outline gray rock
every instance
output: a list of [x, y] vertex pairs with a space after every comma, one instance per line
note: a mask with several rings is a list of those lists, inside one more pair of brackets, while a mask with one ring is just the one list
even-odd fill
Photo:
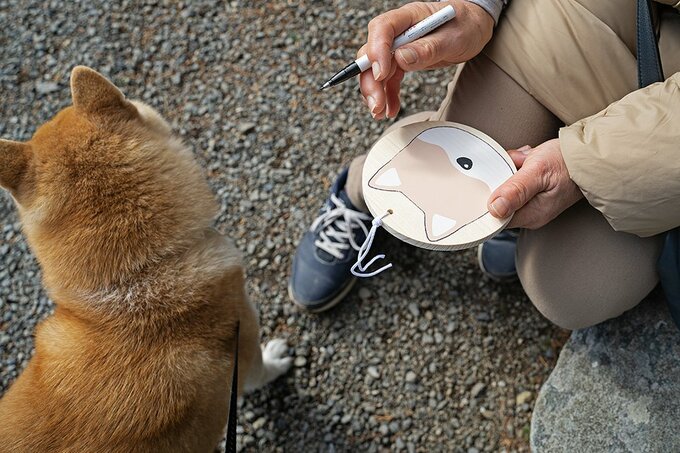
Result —
[[53, 82], [45, 82], [41, 81], [36, 83], [36, 91], [40, 94], [48, 94], [57, 91], [59, 88], [58, 84]]
[[307, 363], [307, 359], [303, 356], [299, 356], [295, 358], [294, 363], [295, 367], [304, 367]]
[[252, 427], [256, 430], [263, 428], [266, 423], [266, 419], [263, 417], [261, 417], [259, 418], [253, 422]]
[[555, 369], [543, 387], [537, 399], [531, 426], [531, 447], [534, 452], [576, 451], [661, 452], [680, 451], [680, 433], [677, 428], [680, 417], [680, 360], [680, 334], [674, 325], [661, 298], [656, 296], [616, 319], [585, 330], [575, 331], [562, 351]]
[[360, 299], [365, 301], [371, 298], [372, 294], [371, 291], [367, 288], [366, 287], [362, 287], [361, 289], [360, 287], [358, 294]]
[[412, 302], [408, 304], [408, 309], [414, 318], [418, 318], [420, 314], [420, 311], [417, 304]]
[[519, 406], [527, 403], [532, 400], [533, 395], [531, 392], [527, 391], [523, 391], [516, 396], [516, 405]]
[[251, 132], [256, 129], [256, 124], [251, 122], [244, 122], [239, 124], [238, 129], [240, 133], [245, 134]]
[[472, 398], [476, 398], [484, 392], [486, 388], [486, 384], [479, 382], [481, 383], [476, 383], [472, 388], [470, 393]]

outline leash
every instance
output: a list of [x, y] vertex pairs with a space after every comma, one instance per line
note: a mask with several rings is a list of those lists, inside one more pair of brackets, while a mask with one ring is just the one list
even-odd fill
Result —
[[239, 338], [240, 322], [237, 322], [235, 347], [233, 373], [230, 400], [230, 407], [227, 428], [227, 432], [225, 440], [225, 453], [237, 453], [236, 444], [237, 409], [238, 379], [238, 360]]

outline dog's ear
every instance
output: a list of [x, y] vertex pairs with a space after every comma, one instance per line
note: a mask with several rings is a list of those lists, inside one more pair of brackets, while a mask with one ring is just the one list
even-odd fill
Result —
[[20, 184], [26, 175], [31, 157], [31, 150], [28, 144], [0, 139], [0, 187], [9, 191], [16, 197]]
[[90, 68], [83, 66], [76, 66], [71, 73], [71, 88], [73, 104], [77, 111], [87, 114], [96, 115], [112, 115], [132, 118], [137, 115], [137, 110], [125, 97], [119, 89], [102, 75]]

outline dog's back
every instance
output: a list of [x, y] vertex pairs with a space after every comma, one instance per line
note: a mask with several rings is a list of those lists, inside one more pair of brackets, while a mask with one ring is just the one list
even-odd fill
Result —
[[[233, 247], [209, 227], [215, 211], [212, 195], [189, 151], [171, 135], [169, 126], [149, 106], [128, 102], [110, 82], [88, 68], [75, 68], [71, 79], [74, 103], [37, 131], [30, 143], [0, 141], [0, 185], [9, 190], [17, 202], [25, 234], [42, 267], [45, 284], [57, 307], [54, 315], [40, 325], [36, 333], [36, 352], [28, 367], [0, 401], [0, 452], [58, 451], [212, 451], [226, 421], [236, 323], [243, 313], [254, 316], [244, 294], [242, 269]], [[257, 343], [257, 325], [244, 327]]]

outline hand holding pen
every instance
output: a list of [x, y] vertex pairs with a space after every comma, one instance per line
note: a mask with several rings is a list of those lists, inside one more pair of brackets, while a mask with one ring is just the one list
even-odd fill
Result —
[[[357, 55], [358, 59], [367, 54], [372, 68], [362, 72], [360, 76], [360, 85], [362, 94], [374, 119], [395, 118], [400, 108], [399, 94], [400, 86], [405, 72], [447, 66], [466, 61], [476, 56], [491, 38], [494, 22], [491, 16], [481, 7], [463, 0], [450, 0], [452, 1], [427, 3], [421, 2], [411, 3], [378, 16], [370, 21], [368, 28], [368, 41], [359, 51]], [[455, 18], [440, 25], [435, 29], [414, 41], [399, 47], [392, 53], [395, 37], [412, 26], [449, 6], [454, 6]]]

